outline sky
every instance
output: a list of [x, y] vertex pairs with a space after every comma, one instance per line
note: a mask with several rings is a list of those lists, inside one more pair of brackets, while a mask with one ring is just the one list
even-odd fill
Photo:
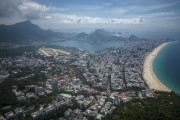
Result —
[[4, 24], [8, 25], [27, 20], [31, 20], [35, 24], [39, 25], [42, 29], [50, 29], [55, 31], [68, 32], [91, 32], [96, 29], [101, 28], [111, 31], [120, 32], [127, 32], [138, 35], [143, 37], [154, 38], [165, 38], [180, 39], [180, 0], [0, 0], [0, 24]]

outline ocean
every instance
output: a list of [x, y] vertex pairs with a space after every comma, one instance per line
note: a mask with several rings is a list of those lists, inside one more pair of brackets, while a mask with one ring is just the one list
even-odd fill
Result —
[[175, 41], [170, 43], [163, 48], [161, 50], [155, 58], [153, 62], [153, 70], [156, 75], [161, 82], [173, 91], [180, 93], [180, 41]]

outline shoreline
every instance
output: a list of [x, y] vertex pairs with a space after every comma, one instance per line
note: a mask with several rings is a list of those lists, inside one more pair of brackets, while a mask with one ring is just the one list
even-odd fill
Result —
[[162, 91], [171, 92], [171, 90], [160, 81], [157, 77], [153, 70], [153, 62], [155, 57], [157, 56], [161, 49], [165, 47], [169, 42], [165, 42], [167, 43], [164, 43], [153, 49], [153, 51], [148, 54], [145, 59], [144, 63], [143, 72], [143, 76], [144, 80], [150, 89], [156, 90], [158, 91]]

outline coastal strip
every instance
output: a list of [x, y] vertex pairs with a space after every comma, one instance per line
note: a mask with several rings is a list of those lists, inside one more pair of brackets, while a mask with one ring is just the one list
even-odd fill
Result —
[[165, 42], [167, 43], [164, 43], [155, 48], [154, 50], [147, 55], [144, 62], [143, 77], [145, 81], [149, 88], [154, 90], [161, 91], [165, 91], [170, 92], [171, 90], [162, 83], [161, 82], [157, 77], [154, 72], [153, 69], [153, 61], [154, 59], [158, 54], [162, 48], [166, 46], [169, 42]]

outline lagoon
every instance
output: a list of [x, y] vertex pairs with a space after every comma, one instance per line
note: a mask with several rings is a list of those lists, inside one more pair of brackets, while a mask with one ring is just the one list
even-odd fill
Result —
[[57, 44], [61, 46], [70, 47], [80, 48], [80, 49], [88, 51], [93, 52], [104, 49], [105, 48], [116, 47], [114, 48], [121, 47], [124, 43], [121, 41], [108, 41], [103, 43], [93, 44], [89, 43], [85, 41], [69, 40], [65, 41], [64, 41], [56, 43]]

